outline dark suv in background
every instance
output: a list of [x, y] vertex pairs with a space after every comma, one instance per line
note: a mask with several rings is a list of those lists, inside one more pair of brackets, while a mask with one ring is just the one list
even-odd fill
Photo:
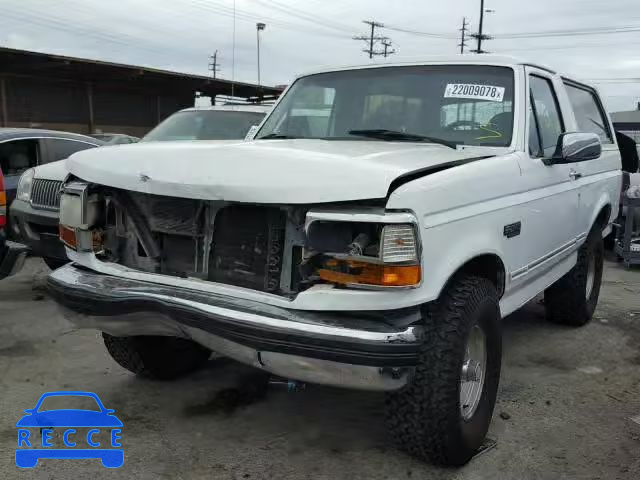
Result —
[[[43, 224], [39, 221], [33, 224], [42, 228], [26, 229], [26, 222], [39, 216], [38, 212], [33, 211], [29, 204], [23, 214], [24, 222], [17, 222], [15, 218], [8, 215], [9, 208], [14, 202], [20, 177], [22, 173], [31, 168], [55, 162], [66, 158], [76, 152], [90, 148], [101, 146], [104, 142], [85, 135], [50, 130], [19, 128], [0, 128], [0, 170], [4, 175], [5, 203], [6, 215], [3, 228], [4, 245], [13, 245], [15, 252], [23, 252], [26, 247], [7, 242], [9, 238], [25, 243], [29, 246], [42, 244], [38, 241], [43, 236], [49, 236], [57, 240], [57, 218], [55, 214]], [[2, 250], [10, 250], [0, 245], [0, 261], [3, 254]], [[16, 262], [12, 268], [14, 272], [18, 270], [20, 265]], [[39, 256], [42, 252], [34, 251]], [[57, 196], [57, 191], [51, 193]]]
[[49, 130], [21, 128], [0, 128], [0, 168], [4, 174], [4, 180], [8, 207], [14, 199], [20, 175], [27, 169], [67, 158], [75, 152], [103, 145], [102, 141], [85, 135]]

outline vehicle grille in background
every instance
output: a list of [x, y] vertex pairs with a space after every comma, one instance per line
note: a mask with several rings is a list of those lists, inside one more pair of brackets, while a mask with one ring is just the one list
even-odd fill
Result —
[[33, 182], [31, 194], [31, 205], [35, 208], [54, 210], [58, 210], [60, 202], [60, 193], [63, 183], [62, 181], [58, 181], [41, 179], [34, 179]]
[[229, 206], [221, 210], [216, 216], [213, 239], [213, 251], [210, 258], [208, 279], [217, 282], [235, 285], [272, 293], [279, 293], [286, 218], [286, 213], [277, 208], [241, 206]]

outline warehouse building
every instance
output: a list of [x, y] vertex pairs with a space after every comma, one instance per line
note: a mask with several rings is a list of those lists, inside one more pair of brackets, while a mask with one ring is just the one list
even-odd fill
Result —
[[257, 101], [264, 98], [273, 98], [280, 93], [280, 89], [207, 77], [148, 68], [5, 48], [0, 48], [0, 126], [11, 127], [45, 128], [80, 133], [92, 133], [111, 132], [142, 136], [168, 115], [180, 109], [194, 105], [194, 98], [199, 94], [213, 98], [232, 95], [246, 101]]

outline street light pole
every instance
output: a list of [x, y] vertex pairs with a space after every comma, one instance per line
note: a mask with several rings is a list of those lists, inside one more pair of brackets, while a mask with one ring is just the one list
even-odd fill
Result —
[[258, 83], [258, 87], [262, 86], [261, 85], [260, 66], [260, 31], [264, 30], [267, 24], [260, 22], [256, 23], [257, 41], [257, 61]]

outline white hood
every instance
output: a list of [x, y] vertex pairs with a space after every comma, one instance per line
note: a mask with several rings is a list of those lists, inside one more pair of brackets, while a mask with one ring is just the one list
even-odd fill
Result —
[[143, 143], [85, 150], [72, 155], [65, 163], [69, 172], [86, 181], [133, 191], [168, 196], [209, 200], [223, 200], [240, 202], [301, 204], [384, 198], [392, 181], [401, 175], [440, 164], [476, 156], [478, 152], [454, 150], [441, 145], [374, 141], [310, 140], [299, 139], [295, 140], [263, 140], [233, 143], [212, 141]]

